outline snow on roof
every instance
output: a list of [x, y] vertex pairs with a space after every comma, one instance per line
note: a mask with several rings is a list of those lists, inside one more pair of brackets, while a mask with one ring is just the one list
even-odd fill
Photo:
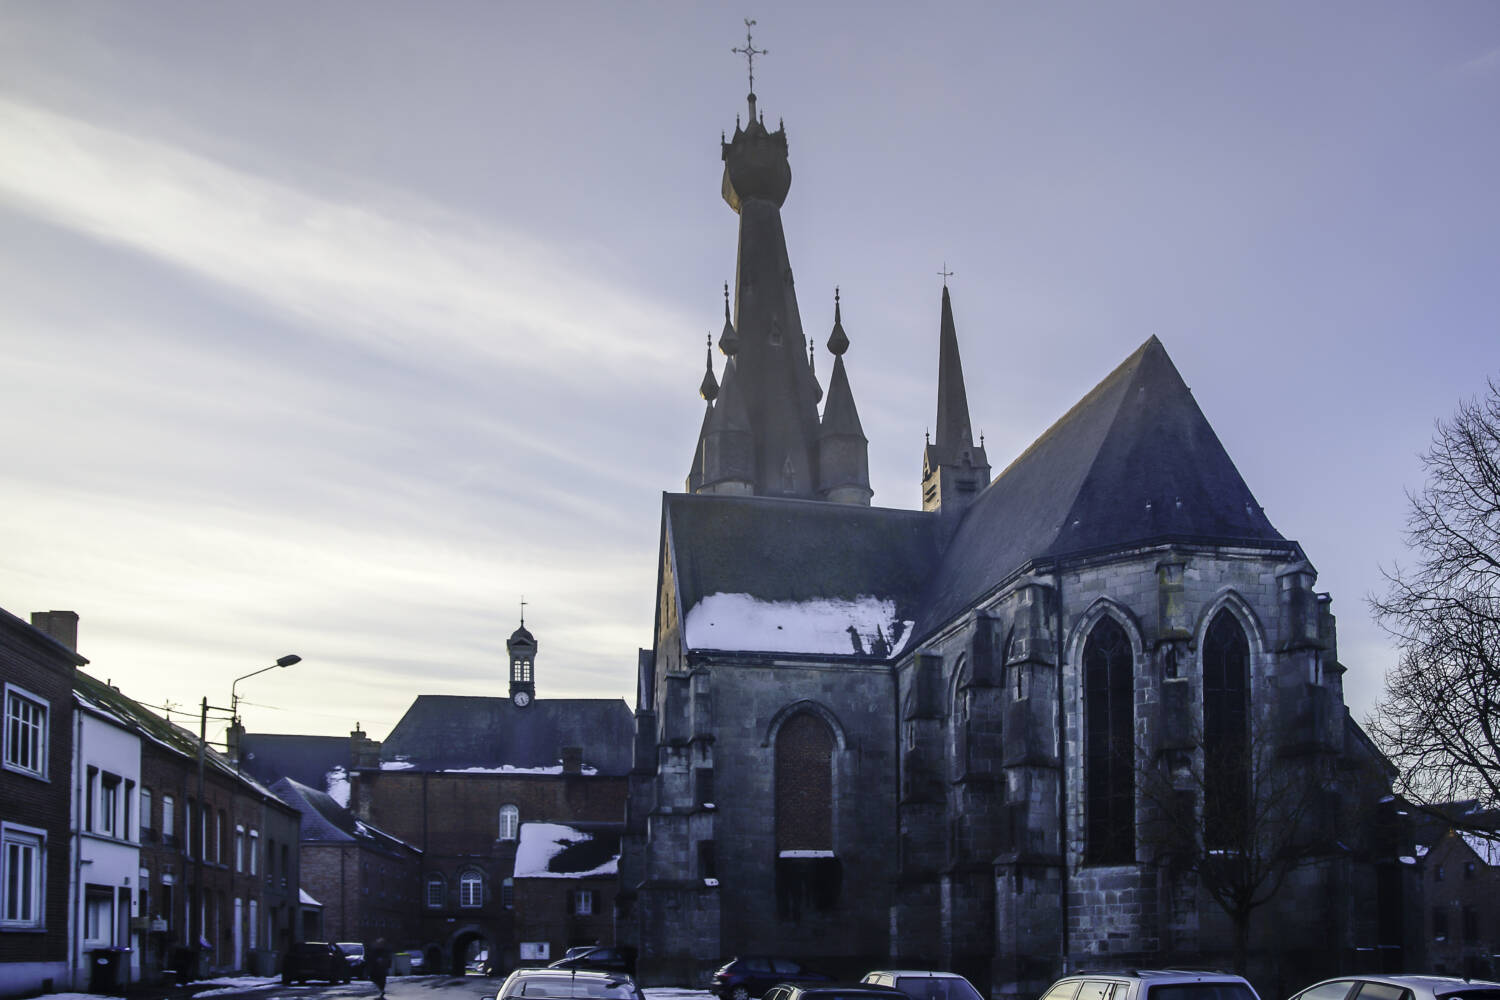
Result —
[[[535, 767], [521, 767], [506, 765], [490, 767], [474, 766], [442, 769], [439, 773], [487, 774], [519, 774], [558, 775], [564, 773], [562, 763], [551, 766]], [[585, 775], [598, 774], [597, 768], [590, 765], [582, 765], [578, 773]]]
[[779, 852], [779, 857], [787, 859], [829, 859], [836, 856], [832, 850], [783, 850]]
[[1479, 857], [1485, 864], [1491, 867], [1500, 866], [1500, 842], [1478, 834], [1465, 832], [1461, 834], [1464, 841]]
[[336, 766], [325, 774], [326, 792], [340, 807], [348, 808], [350, 789], [348, 773], [344, 767]]
[[888, 655], [899, 653], [911, 635], [913, 621], [898, 619], [895, 601], [863, 595], [853, 599], [815, 599], [803, 601], [765, 601], [744, 593], [716, 593], [706, 596], [691, 607], [684, 619], [685, 640], [690, 648], [744, 650], [844, 655], [866, 655], [881, 638], [892, 644]]
[[407, 759], [405, 755], [402, 755], [393, 760], [384, 760], [380, 762], [380, 770], [401, 770], [410, 769], [415, 766]]
[[318, 901], [305, 890], [299, 887], [299, 901], [301, 905], [317, 906], [321, 907], [323, 905]]
[[541, 822], [529, 822], [521, 824], [514, 866], [514, 877], [553, 878], [579, 878], [617, 874], [620, 854], [618, 831], [608, 834], [589, 832], [561, 824]]

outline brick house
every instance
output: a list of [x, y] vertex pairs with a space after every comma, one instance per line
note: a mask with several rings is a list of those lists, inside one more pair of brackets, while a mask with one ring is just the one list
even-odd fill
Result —
[[[76, 668], [88, 662], [67, 645], [0, 608], [0, 687], [3, 691], [3, 740], [0, 744], [0, 996], [19, 996], [60, 989], [69, 981], [69, 920], [71, 781], [75, 714], [73, 683]], [[77, 616], [70, 612], [48, 612], [62, 623], [70, 617], [76, 629]]]
[[418, 885], [423, 862], [420, 850], [358, 819], [326, 793], [285, 777], [271, 785], [272, 790], [300, 813], [299, 841], [302, 887], [321, 904], [322, 931], [328, 940], [372, 943], [383, 938], [393, 947], [403, 947], [417, 937]]
[[1439, 833], [1421, 861], [1427, 909], [1424, 922], [1430, 971], [1473, 978], [1493, 979], [1500, 956], [1500, 841], [1476, 833], [1447, 828]]
[[540, 962], [561, 957], [568, 947], [589, 943], [613, 944], [622, 823], [572, 825], [543, 822], [527, 822], [520, 825], [513, 871], [515, 927], [524, 929], [524, 940], [517, 941], [518, 957], [523, 962]]

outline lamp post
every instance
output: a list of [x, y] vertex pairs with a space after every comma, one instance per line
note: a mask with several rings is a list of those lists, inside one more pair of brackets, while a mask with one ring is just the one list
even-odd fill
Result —
[[[189, 916], [189, 928], [197, 927], [197, 934], [193, 942], [193, 949], [200, 954], [200, 966], [194, 974], [202, 973], [200, 946], [206, 935], [205, 917], [206, 895], [203, 880], [203, 864], [207, 846], [207, 809], [205, 801], [206, 739], [207, 716], [210, 707], [205, 696], [201, 703], [199, 740], [197, 758], [197, 817], [188, 817], [188, 829], [184, 832], [190, 852], [193, 840], [193, 820], [197, 822], [200, 831], [198, 849], [194, 857], [194, 888], [193, 911]], [[301, 661], [301, 656], [289, 654], [279, 658], [271, 665], [235, 679], [231, 687], [231, 725], [237, 725], [237, 693], [235, 689], [239, 682], [272, 669], [289, 666]], [[223, 712], [223, 707], [214, 707], [216, 711]]]

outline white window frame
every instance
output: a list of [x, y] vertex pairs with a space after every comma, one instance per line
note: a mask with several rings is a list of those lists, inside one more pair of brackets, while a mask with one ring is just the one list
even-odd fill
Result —
[[98, 799], [98, 806], [96, 814], [96, 832], [111, 837], [121, 837], [119, 813], [121, 786], [120, 776], [105, 772], [99, 774]]
[[170, 794], [162, 794], [162, 810], [161, 835], [164, 845], [167, 837], [175, 837], [175, 797]]
[[237, 824], [235, 828], [234, 857], [234, 871], [239, 872], [244, 872], [245, 838], [245, 829], [243, 825]]
[[483, 877], [480, 872], [470, 869], [461, 873], [459, 880], [459, 904], [461, 908], [478, 908], [483, 906]]
[[[17, 685], [6, 682], [4, 689], [3, 749], [0, 753], [4, 769], [42, 780], [48, 780], [48, 757], [50, 749], [51, 706], [47, 700]], [[24, 706], [36, 711], [36, 717], [29, 718], [19, 709]]]
[[259, 865], [258, 860], [260, 835], [258, 830], [252, 828], [248, 832], [248, 854], [247, 861], [249, 875], [254, 876], [259, 873]]
[[571, 909], [572, 914], [576, 916], [590, 916], [595, 914], [595, 890], [591, 889], [574, 889], [573, 905]]
[[507, 803], [501, 806], [499, 810], [499, 821], [498, 825], [499, 839], [503, 841], [513, 841], [518, 839], [519, 825], [519, 809], [515, 804]]
[[115, 900], [112, 890], [100, 891], [94, 886], [85, 890], [84, 907], [84, 927], [83, 938], [85, 945], [99, 946], [114, 944]]
[[[47, 832], [43, 829], [9, 823], [0, 823], [0, 927], [9, 930], [46, 930], [46, 848]], [[13, 868], [23, 854], [31, 854], [30, 869], [26, 873], [26, 883], [13, 896], [13, 881], [19, 877]]]
[[446, 903], [446, 893], [447, 883], [443, 876], [437, 873], [430, 873], [425, 880], [425, 890], [424, 901], [427, 908], [434, 909], [441, 909]]

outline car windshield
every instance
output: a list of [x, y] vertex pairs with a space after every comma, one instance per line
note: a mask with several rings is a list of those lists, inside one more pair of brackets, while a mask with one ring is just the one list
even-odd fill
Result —
[[1246, 983], [1230, 982], [1191, 982], [1150, 986], [1149, 993], [1150, 1000], [1257, 1000], [1254, 992]]
[[897, 977], [895, 986], [914, 1000], [981, 1000], [976, 990], [965, 979], [954, 977], [911, 977]]
[[337, 947], [346, 955], [357, 956], [361, 956], [365, 953], [363, 944], [357, 943], [338, 943]]

